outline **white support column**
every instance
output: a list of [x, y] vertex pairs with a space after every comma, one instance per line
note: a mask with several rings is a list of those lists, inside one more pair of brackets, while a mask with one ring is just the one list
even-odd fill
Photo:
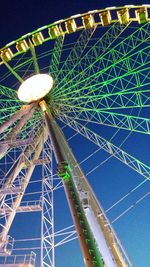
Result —
[[53, 189], [54, 183], [53, 185], [52, 160], [52, 150], [49, 138], [45, 143], [43, 149], [42, 155], [44, 159], [48, 159], [47, 163], [46, 164], [43, 160], [42, 169], [42, 197], [41, 201], [42, 203], [41, 224], [41, 267], [47, 267], [47, 266], [51, 267], [55, 267], [54, 252], [54, 210], [53, 193], [54, 193]]
[[5, 121], [0, 127], [0, 134], [6, 130], [8, 128], [15, 122], [20, 119], [20, 118], [31, 110], [35, 104], [29, 104], [31, 105], [26, 105], [22, 106], [20, 110], [19, 110], [8, 119], [10, 120]]
[[[12, 194], [9, 195], [9, 206], [6, 198], [6, 202], [5, 200], [5, 196], [4, 199], [2, 202], [1, 208], [3, 211], [3, 215], [0, 216], [1, 222], [0, 220], [0, 225], [2, 230], [0, 234], [0, 245], [2, 249], [5, 244], [5, 241], [7, 238], [8, 233], [15, 216], [18, 208], [19, 207], [25, 191], [30, 180], [30, 178], [34, 170], [35, 166], [36, 165], [32, 164], [24, 171], [24, 176], [22, 171], [22, 178], [20, 181], [20, 185], [22, 189], [22, 192], [16, 192], [16, 195]], [[35, 151], [33, 148], [32, 152], [34, 152], [33, 157], [32, 156], [33, 161], [38, 159], [40, 155], [43, 148], [43, 137], [41, 134], [41, 138], [38, 140], [38, 144]], [[15, 173], [18, 173], [18, 169], [17, 172]], [[12, 181], [8, 182], [11, 183], [11, 182]], [[9, 209], [9, 213], [8, 211]]]
[[[17, 120], [21, 117], [20, 121], [17, 124], [7, 136], [7, 137], [5, 141], [7, 143], [1, 144], [0, 149], [0, 158], [4, 157], [6, 154], [10, 146], [10, 145], [8, 144], [12, 142], [7, 142], [8, 141], [16, 140], [17, 135], [19, 134], [22, 129], [27, 123], [33, 115], [35, 111], [36, 106], [34, 103], [34, 105], [27, 109], [27, 111], [23, 109], [24, 113], [23, 115], [21, 109], [20, 111], [21, 115], [16, 114], [14, 115], [15, 119], [16, 120]], [[0, 131], [5, 130], [5, 127], [10, 124], [10, 125], [13, 124], [14, 121], [10, 119], [6, 125], [0, 129], [2, 130]]]

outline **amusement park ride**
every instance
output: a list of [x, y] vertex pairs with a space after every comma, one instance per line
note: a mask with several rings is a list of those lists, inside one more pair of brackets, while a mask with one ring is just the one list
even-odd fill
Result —
[[[148, 47], [150, 39], [150, 5], [132, 6], [115, 7], [92, 11], [65, 19], [43, 27], [25, 35], [2, 48], [0, 52], [1, 83], [0, 88], [1, 95], [0, 146], [0, 156], [1, 160], [0, 171], [1, 182], [0, 195], [0, 254], [1, 258], [0, 267], [47, 267], [55, 267], [54, 192], [60, 186], [64, 188], [65, 193], [73, 220], [86, 267], [128, 267], [133, 265], [115, 232], [85, 175], [72, 152], [60, 126], [59, 121], [67, 125], [104, 150], [143, 176], [148, 180], [150, 171], [148, 166], [88, 128], [88, 124], [95, 123], [147, 134], [149, 133], [150, 121], [134, 111], [149, 106], [149, 85], [148, 68], [150, 53]], [[13, 254], [14, 237], [10, 237], [9, 233], [17, 212], [23, 214], [28, 212], [41, 212], [40, 264], [36, 262], [35, 252], [21, 257]], [[36, 168], [40, 168], [41, 172], [40, 178], [41, 190], [37, 200], [25, 199], [29, 187], [37, 181], [31, 179]], [[53, 170], [53, 155], [54, 155], [57, 167], [57, 176], [56, 180]], [[48, 66], [47, 59], [50, 55], [50, 63]], [[65, 44], [65, 38], [71, 38]], [[49, 48], [51, 41], [53, 44], [52, 49]], [[28, 194], [34, 194], [31, 189]], [[99, 32], [103, 32], [100, 38]], [[129, 112], [123, 113], [123, 109]]]

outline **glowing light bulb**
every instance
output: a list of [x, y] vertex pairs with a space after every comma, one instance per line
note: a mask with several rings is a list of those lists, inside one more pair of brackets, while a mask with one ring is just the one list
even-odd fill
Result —
[[18, 93], [18, 97], [21, 101], [30, 103], [41, 99], [49, 93], [53, 86], [53, 79], [50, 75], [46, 74], [37, 74], [33, 76], [24, 81], [19, 88]]

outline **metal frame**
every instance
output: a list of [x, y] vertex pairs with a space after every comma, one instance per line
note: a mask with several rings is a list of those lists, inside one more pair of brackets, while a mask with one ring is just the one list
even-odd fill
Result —
[[[65, 19], [43, 27], [18, 39], [1, 49], [1, 60], [0, 65], [4, 65], [19, 82], [23, 82], [18, 69], [10, 63], [14, 57], [25, 53], [29, 50], [35, 73], [39, 73], [39, 63], [35, 47], [49, 40], [56, 39], [48, 72], [52, 72], [56, 80], [56, 86], [48, 105], [50, 105], [53, 113], [63, 122], [88, 139], [148, 179], [150, 172], [150, 168], [146, 165], [92, 131], [87, 127], [74, 120], [89, 121], [137, 132], [149, 134], [150, 119], [114, 113], [112, 109], [139, 108], [149, 106], [149, 90], [134, 90], [142, 80], [141, 87], [147, 85], [149, 77], [144, 77], [144, 73], [147, 69], [147, 61], [149, 62], [149, 52], [144, 48], [134, 53], [138, 65], [145, 67], [138, 71], [136, 66], [132, 64], [131, 50], [140, 47], [143, 41], [149, 42], [150, 5], [133, 6], [115, 7], [92, 11]], [[1, 173], [6, 175], [1, 186], [0, 198], [1, 224], [2, 229], [1, 238], [1, 254], [10, 254], [12, 248], [6, 246], [13, 246], [13, 240], [7, 235], [16, 212], [41, 211], [41, 267], [55, 267], [54, 253], [54, 247], [74, 239], [75, 230], [63, 229], [55, 233], [54, 224], [54, 208], [53, 195], [55, 190], [62, 186], [64, 182], [54, 183], [52, 169], [52, 148], [46, 132], [41, 131], [45, 127], [42, 116], [37, 115], [37, 103], [21, 107], [21, 103], [15, 102], [18, 106], [12, 116], [6, 113], [7, 120], [0, 128], [0, 133], [5, 133], [2, 140], [0, 154], [5, 160], [7, 151], [10, 160], [8, 168], [5, 172], [1, 168]], [[56, 136], [61, 138], [64, 151], [68, 153], [69, 157], [64, 156], [57, 160], [60, 164], [59, 175], [63, 176], [64, 167], [62, 163], [72, 159], [72, 165], [76, 164], [76, 170], [69, 171], [74, 179], [75, 190], [79, 195], [79, 201], [86, 215], [87, 208], [91, 207], [95, 217], [103, 231], [114, 258], [119, 262], [117, 266], [126, 266], [127, 261], [132, 266], [127, 255], [125, 264], [120, 250], [125, 253], [102, 209], [95, 197], [73, 155], [70, 151], [60, 130], [56, 125]], [[28, 203], [24, 206], [21, 200], [36, 164], [42, 165], [42, 198], [38, 202]], [[79, 30], [83, 31], [59, 73], [59, 64], [65, 35], [70, 34]], [[90, 51], [85, 54], [85, 69], [82, 71], [82, 55], [85, 51], [86, 47], [96, 28], [106, 26], [112, 24], [112, 26]], [[111, 56], [107, 62], [108, 49], [124, 31], [132, 21], [143, 25], [140, 31], [135, 32], [122, 41], [119, 47], [111, 48]], [[105, 81], [96, 85], [105, 85], [98, 97], [95, 92], [98, 88], [92, 88], [94, 93], [92, 98], [86, 100], [82, 94], [82, 88], [78, 88], [83, 81], [82, 74], [85, 74], [87, 85], [83, 90], [90, 90], [93, 80], [100, 78]], [[15, 92], [9, 88], [1, 86], [2, 95], [11, 97], [11, 101], [15, 101], [16, 96]], [[120, 69], [123, 64], [123, 79], [126, 89], [122, 86], [117, 87], [115, 81], [120, 75]], [[25, 140], [21, 131], [28, 126], [29, 119], [31, 122], [30, 127], [35, 124], [36, 128], [30, 134], [27, 127]], [[60, 234], [67, 235], [55, 245], [55, 237]], [[67, 76], [67, 84], [69, 88], [66, 94], [64, 81]], [[76, 98], [72, 89], [75, 83], [75, 91], [81, 95]], [[4, 102], [2, 106], [4, 110], [12, 106]], [[104, 229], [107, 223], [112, 238]], [[79, 74], [74, 76], [74, 69], [77, 65]], [[89, 196], [81, 198], [81, 190]], [[114, 88], [109, 92], [109, 86], [112, 82]], [[75, 179], [74, 171], [79, 176], [79, 180]], [[112, 78], [111, 72], [116, 72], [116, 77]], [[90, 65], [92, 69], [86, 68], [86, 63]], [[36, 118], [39, 118], [39, 125], [36, 124]], [[57, 82], [60, 78], [61, 80], [57, 88]], [[62, 154], [55, 151], [56, 156]], [[97, 72], [97, 67], [103, 70]], [[111, 244], [115, 242], [115, 249]], [[60, 100], [62, 91], [64, 95]], [[93, 61], [93, 55], [97, 58]], [[61, 93], [58, 89], [61, 85]], [[120, 91], [115, 93], [116, 88]], [[113, 65], [114, 57], [116, 61]], [[111, 112], [106, 112], [109, 108]], [[36, 132], [40, 126], [40, 131]]]

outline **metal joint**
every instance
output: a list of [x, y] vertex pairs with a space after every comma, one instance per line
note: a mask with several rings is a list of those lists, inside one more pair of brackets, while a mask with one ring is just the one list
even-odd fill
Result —
[[58, 164], [57, 169], [57, 173], [59, 177], [60, 177], [66, 182], [68, 182], [69, 181], [71, 177], [70, 172], [70, 164], [69, 166], [68, 162], [64, 161], [59, 163]]

